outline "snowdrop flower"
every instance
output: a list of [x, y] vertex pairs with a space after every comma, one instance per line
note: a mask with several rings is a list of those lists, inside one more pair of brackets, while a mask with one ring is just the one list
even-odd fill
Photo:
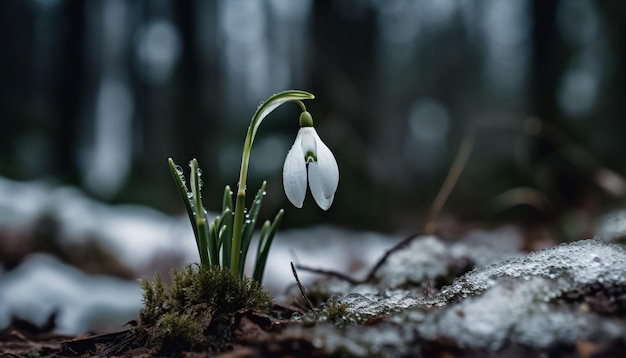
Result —
[[331, 206], [338, 185], [339, 177], [338, 165], [331, 151], [322, 141], [313, 127], [313, 121], [309, 112], [305, 111], [300, 114], [300, 129], [293, 145], [288, 153], [284, 163], [283, 172], [283, 183], [286, 196], [295, 207], [302, 208], [305, 197], [308, 182], [314, 199], [321, 209], [326, 210]]

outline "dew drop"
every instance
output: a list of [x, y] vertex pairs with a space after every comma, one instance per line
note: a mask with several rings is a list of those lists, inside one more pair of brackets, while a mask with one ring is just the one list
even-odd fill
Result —
[[183, 174], [183, 170], [181, 166], [179, 165], [175, 165], [175, 169], [177, 173], [177, 174], [182, 176]]
[[193, 197], [193, 193], [191, 192], [187, 192], [187, 195], [188, 199], [192, 199]]

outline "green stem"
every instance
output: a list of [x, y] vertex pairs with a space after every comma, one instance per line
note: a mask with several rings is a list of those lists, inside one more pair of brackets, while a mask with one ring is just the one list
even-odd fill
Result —
[[235, 209], [233, 229], [231, 259], [230, 264], [231, 272], [238, 277], [242, 277], [244, 273], [239, 270], [240, 263], [242, 238], [245, 211], [246, 186], [248, 167], [251, 149], [257, 131], [263, 119], [271, 112], [279, 106], [286, 102], [293, 101], [300, 103], [301, 108], [304, 108], [304, 104], [300, 100], [313, 99], [314, 95], [304, 91], [292, 90], [282, 92], [274, 95], [260, 105], [252, 118], [251, 123], [248, 129], [244, 143], [238, 187]]

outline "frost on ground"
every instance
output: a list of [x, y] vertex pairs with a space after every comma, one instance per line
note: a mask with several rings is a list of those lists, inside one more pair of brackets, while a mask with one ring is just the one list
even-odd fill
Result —
[[[332, 323], [316, 324], [313, 328], [289, 332], [293, 338], [303, 335], [330, 353], [346, 351], [359, 357], [382, 353], [393, 357], [418, 352], [425, 354], [433, 347], [468, 350], [479, 356], [483, 354], [515, 354], [544, 351], [576, 352], [581, 343], [588, 343], [596, 353], [612, 353], [626, 345], [626, 250], [620, 245], [608, 244], [595, 239], [581, 241], [510, 258], [499, 262], [476, 268], [458, 278], [432, 295], [425, 295], [421, 285], [408, 286], [426, 278], [434, 279], [445, 272], [451, 261], [459, 258], [449, 254], [455, 250], [450, 247], [463, 244], [446, 244], [433, 237], [416, 238], [405, 250], [395, 253], [398, 257], [388, 257], [375, 284], [362, 284], [350, 287], [329, 281], [335, 292], [330, 301], [343, 307], [340, 316], [330, 316], [329, 308], [297, 318], [304, 321], [321, 318]], [[395, 279], [390, 281], [393, 287], [385, 289], [381, 284], [380, 277], [394, 272]], [[403, 269], [385, 267], [404, 263]], [[358, 291], [362, 293], [337, 293], [340, 287], [346, 292]], [[416, 279], [419, 271], [423, 276]]]

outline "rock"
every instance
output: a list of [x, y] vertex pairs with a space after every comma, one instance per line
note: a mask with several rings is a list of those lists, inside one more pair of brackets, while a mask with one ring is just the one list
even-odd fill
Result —
[[[309, 323], [296, 336], [304, 336], [327, 354], [346, 352], [355, 356], [368, 356], [372, 355], [399, 356], [435, 351], [474, 356], [503, 356], [549, 352], [558, 352], [555, 356], [578, 355], [588, 347], [596, 354], [615, 355], [626, 345], [626, 251], [621, 245], [609, 244], [595, 239], [580, 241], [510, 258], [501, 262], [479, 267], [461, 276], [450, 285], [442, 288], [438, 294], [430, 296], [415, 288], [396, 288], [421, 279], [446, 274], [442, 267], [450, 267], [450, 251], [437, 237], [418, 238], [404, 250], [388, 257], [386, 264], [401, 265], [415, 274], [406, 275], [398, 268], [382, 267], [383, 272], [376, 274], [376, 284], [366, 283], [348, 288], [362, 293], [336, 294], [320, 311], [312, 311], [297, 319]], [[384, 288], [383, 284], [392, 272], [399, 276], [389, 281], [391, 287]], [[336, 315], [337, 304], [342, 304], [342, 314]], [[334, 316], [328, 315], [330, 308], [334, 309]]]

